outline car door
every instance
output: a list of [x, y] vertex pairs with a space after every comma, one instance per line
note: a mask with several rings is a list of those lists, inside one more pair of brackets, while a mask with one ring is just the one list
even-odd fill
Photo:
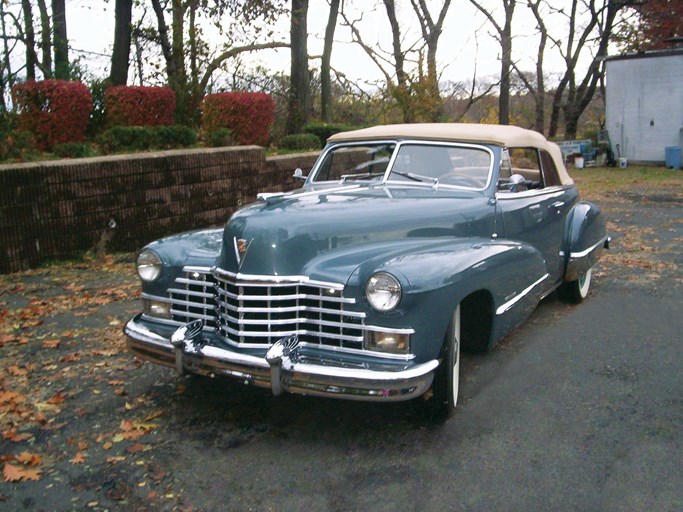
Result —
[[497, 212], [502, 221], [502, 231], [499, 236], [510, 240], [524, 242], [533, 246], [543, 254], [549, 279], [545, 280], [545, 288], [550, 289], [561, 280], [564, 268], [564, 261], [561, 255], [562, 243], [564, 238], [565, 220], [576, 199], [571, 189], [561, 185], [551, 158], [545, 158], [540, 150], [523, 148], [523, 158], [515, 159], [514, 151], [505, 150], [501, 165], [500, 176], [504, 181], [514, 175], [523, 175], [527, 184], [498, 191], [496, 195]]

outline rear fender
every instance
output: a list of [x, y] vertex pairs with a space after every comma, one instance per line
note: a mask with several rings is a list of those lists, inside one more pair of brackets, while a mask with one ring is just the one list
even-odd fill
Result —
[[598, 206], [590, 202], [580, 202], [574, 206], [571, 213], [566, 220], [568, 224], [565, 229], [566, 239], [563, 245], [563, 255], [565, 263], [564, 282], [576, 281], [582, 274], [595, 265], [607, 243], [606, 228], [606, 221]]

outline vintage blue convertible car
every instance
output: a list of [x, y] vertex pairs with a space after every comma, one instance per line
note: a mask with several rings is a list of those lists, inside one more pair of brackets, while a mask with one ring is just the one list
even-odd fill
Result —
[[301, 188], [291, 192], [259, 195], [258, 201], [234, 213], [224, 228], [186, 233], [153, 242], [142, 250], [136, 264], [142, 281], [144, 310], [125, 326], [129, 349], [138, 357], [194, 374], [231, 377], [248, 384], [271, 388], [274, 394], [289, 392], [360, 400], [397, 401], [421, 397], [432, 410], [448, 413], [457, 402], [461, 350], [486, 351], [525, 319], [541, 299], [557, 289], [562, 296], [578, 303], [588, 295], [592, 268], [607, 242], [604, 219], [596, 205], [582, 201], [563, 164], [560, 149], [535, 132], [515, 127], [462, 124], [384, 125], [331, 136], [311, 172]]

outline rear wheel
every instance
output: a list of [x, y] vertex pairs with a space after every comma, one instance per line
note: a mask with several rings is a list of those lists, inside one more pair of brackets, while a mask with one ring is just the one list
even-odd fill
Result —
[[562, 299], [574, 303], [580, 303], [587, 297], [590, 288], [592, 275], [592, 268], [590, 268], [580, 276], [578, 280], [563, 283], [558, 290], [558, 293]]
[[459, 389], [460, 351], [461, 329], [461, 308], [459, 304], [454, 312], [445, 335], [442, 360], [436, 371], [431, 390], [425, 400], [429, 413], [435, 416], [444, 418], [449, 416], [457, 404]]

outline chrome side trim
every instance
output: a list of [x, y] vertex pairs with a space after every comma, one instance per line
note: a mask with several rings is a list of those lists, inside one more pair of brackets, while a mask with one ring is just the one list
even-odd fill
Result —
[[578, 258], [582, 258], [588, 255], [595, 250], [600, 246], [604, 246], [604, 245], [608, 238], [609, 237], [605, 236], [598, 242], [589, 248], [579, 252], [571, 252], [570, 257], [575, 259]]
[[550, 276], [546, 273], [544, 276], [539, 279], [523, 290], [514, 297], [503, 304], [496, 310], [496, 314], [500, 315], [506, 312], [510, 309], [519, 301], [527, 295], [531, 290], [544, 281]]

